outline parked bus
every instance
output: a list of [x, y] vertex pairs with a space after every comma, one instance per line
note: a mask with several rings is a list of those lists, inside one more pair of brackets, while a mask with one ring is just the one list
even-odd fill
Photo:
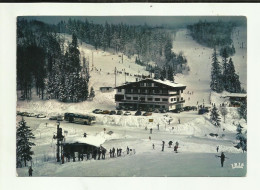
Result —
[[96, 122], [96, 117], [88, 115], [77, 114], [71, 113], [66, 113], [65, 112], [64, 117], [65, 120], [70, 122], [71, 123], [78, 123], [88, 125], [90, 125]]

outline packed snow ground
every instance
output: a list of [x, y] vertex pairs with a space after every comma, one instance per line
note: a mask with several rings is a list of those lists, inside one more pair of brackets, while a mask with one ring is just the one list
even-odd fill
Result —
[[[91, 126], [73, 124], [63, 121], [60, 126], [66, 131], [65, 140], [82, 138], [84, 132], [86, 132], [89, 140], [99, 143], [108, 150], [114, 147], [123, 149], [123, 157], [110, 158], [107, 151], [106, 160], [97, 160], [74, 162], [66, 162], [62, 165], [55, 161], [55, 142], [52, 138], [56, 131], [56, 122], [47, 119], [25, 118], [27, 123], [33, 130], [36, 137], [34, 141], [36, 145], [33, 149], [35, 153], [33, 161], [34, 176], [246, 176], [246, 154], [233, 147], [236, 143], [235, 136], [236, 125], [239, 121], [246, 131], [247, 129], [245, 121], [240, 119], [236, 108], [228, 108], [228, 113], [225, 124], [222, 119], [221, 128], [216, 128], [209, 122], [209, 114], [198, 115], [196, 111], [184, 112], [179, 114], [169, 113], [164, 114], [156, 113], [149, 117], [139, 116], [96, 115], [97, 123]], [[43, 113], [49, 116], [68, 112], [90, 114], [95, 108], [114, 110], [115, 106], [114, 96], [115, 92], [103, 93], [99, 91], [99, 87], [106, 86], [115, 87], [115, 77], [113, 73], [115, 68], [123, 73], [117, 75], [117, 86], [127, 81], [135, 81], [134, 74], [148, 74], [143, 67], [135, 64], [135, 57], [129, 58], [125, 56], [123, 64], [121, 55], [95, 50], [92, 46], [82, 43], [80, 50], [90, 60], [90, 68], [92, 68], [92, 51], [94, 63], [89, 85], [95, 87], [96, 96], [93, 101], [87, 101], [79, 103], [62, 103], [55, 100], [40, 100], [34, 95], [32, 101], [17, 101], [17, 110], [38, 113]], [[187, 90], [184, 91], [185, 105], [209, 104], [213, 103], [218, 104], [229, 101], [224, 97], [225, 92], [221, 94], [211, 93], [209, 87], [212, 49], [204, 47], [192, 40], [185, 30], [181, 30], [176, 33], [172, 48], [176, 52], [182, 51], [187, 58], [191, 73], [184, 75], [177, 75], [174, 81], [187, 85]], [[246, 87], [246, 58], [241, 60], [241, 56], [246, 55], [246, 49], [237, 49], [235, 40], [236, 53], [233, 57], [236, 69], [241, 75], [240, 79]], [[215, 156], [220, 154], [215, 151], [218, 145], [220, 151], [224, 151], [227, 157], [224, 168], [220, 168], [220, 159]], [[174, 153], [173, 148], [167, 148], [170, 140], [174, 142], [179, 141], [179, 153]], [[28, 168], [17, 168], [17, 176], [28, 176]], [[243, 163], [245, 167], [241, 169], [232, 169], [231, 163]], [[136, 151], [126, 155], [126, 146]], [[219, 138], [209, 136], [209, 133], [219, 133]], [[162, 141], [165, 141], [165, 151], [161, 152]], [[132, 75], [125, 78], [123, 69]], [[149, 123], [147, 119], [154, 119], [154, 123]], [[70, 36], [66, 35], [66, 40], [71, 40]], [[153, 143], [156, 150], [151, 149]], [[17, 115], [17, 121], [22, 119]], [[111, 135], [106, 133], [113, 130]], [[244, 34], [241, 28], [240, 35]], [[151, 135], [149, 128], [153, 129]]]

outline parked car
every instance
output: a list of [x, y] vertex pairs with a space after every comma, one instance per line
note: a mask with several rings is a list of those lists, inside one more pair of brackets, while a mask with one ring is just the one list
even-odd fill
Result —
[[63, 116], [59, 115], [58, 117], [57, 115], [57, 121], [63, 121], [64, 117], [63, 119]]
[[155, 109], [154, 112], [155, 113], [160, 113], [159, 109]]
[[179, 113], [183, 111], [183, 108], [177, 108], [171, 111], [174, 113]]
[[111, 115], [115, 115], [116, 113], [115, 109], [114, 111], [113, 109], [109, 114]]
[[197, 106], [191, 106], [191, 107], [193, 111], [197, 111]]
[[27, 112], [21, 112], [21, 116], [28, 116], [30, 114]]
[[205, 108], [201, 108], [200, 110], [199, 108], [198, 114], [201, 115], [205, 113], [208, 113], [209, 111], [209, 110]]
[[92, 112], [96, 114], [100, 114], [104, 111], [100, 109], [96, 109], [92, 111]]
[[37, 117], [38, 118], [46, 118], [46, 115], [42, 114], [38, 114]]
[[33, 113], [30, 113], [26, 116], [29, 117], [35, 117], [37, 115]]
[[150, 112], [146, 112], [142, 115], [145, 116], [151, 116], [153, 114]]
[[118, 110], [116, 114], [118, 115], [122, 115], [123, 113], [123, 111], [119, 110]]
[[192, 110], [192, 107], [190, 106], [186, 106], [182, 109], [184, 109], [184, 111], [188, 111]]
[[108, 110], [103, 110], [102, 114], [110, 114], [110, 111]]
[[22, 113], [23, 112], [17, 111], [16, 115], [21, 115]]
[[127, 116], [130, 115], [132, 114], [128, 111], [127, 111], [123, 114]]
[[51, 120], [57, 120], [57, 116], [52, 116], [48, 119]]
[[135, 114], [135, 116], [143, 115], [142, 114], [142, 113], [139, 109]]

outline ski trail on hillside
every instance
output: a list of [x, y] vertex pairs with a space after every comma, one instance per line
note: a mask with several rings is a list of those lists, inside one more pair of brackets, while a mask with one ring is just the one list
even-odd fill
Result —
[[[209, 105], [210, 101], [210, 81], [211, 59], [211, 55], [213, 51], [212, 49], [203, 46], [194, 41], [191, 36], [187, 35], [187, 29], [184, 29], [177, 31], [175, 38], [173, 42], [173, 50], [176, 54], [182, 51], [184, 55], [187, 59], [190, 70], [189, 74], [182, 75], [178, 73], [174, 80], [178, 83], [181, 83], [188, 86], [184, 92], [185, 105], [197, 105], [197, 101], [199, 105], [204, 103]], [[193, 93], [191, 96], [188, 92]]]

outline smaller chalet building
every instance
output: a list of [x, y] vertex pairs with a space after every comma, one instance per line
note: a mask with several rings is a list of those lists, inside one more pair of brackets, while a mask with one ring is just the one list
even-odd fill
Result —
[[148, 78], [140, 81], [125, 84], [121, 86], [116, 87], [116, 92], [115, 96], [116, 106], [118, 107], [122, 106], [133, 107], [134, 109], [145, 108], [143, 109], [150, 108], [156, 108], [161, 109], [172, 110], [183, 107], [185, 101], [182, 96], [183, 92], [187, 87], [184, 85], [175, 83], [171, 81], [165, 80], [164, 81], [155, 79]]
[[241, 104], [246, 102], [247, 100], [247, 94], [241, 93], [229, 93], [229, 94], [225, 96], [225, 97], [229, 98], [230, 104], [230, 106], [235, 107], [240, 107]]

